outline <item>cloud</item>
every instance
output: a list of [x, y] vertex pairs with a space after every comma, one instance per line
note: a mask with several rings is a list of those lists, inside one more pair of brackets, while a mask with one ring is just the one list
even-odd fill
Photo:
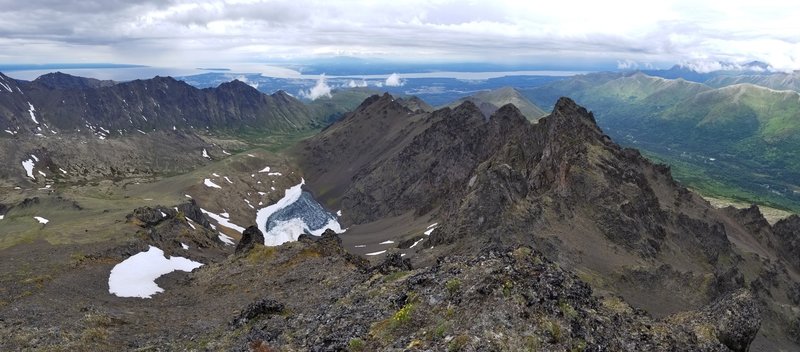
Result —
[[392, 73], [384, 82], [385, 86], [390, 87], [397, 87], [405, 85], [405, 81], [401, 79], [399, 75], [396, 73]]
[[367, 84], [366, 80], [362, 80], [359, 82], [354, 81], [356, 80], [351, 80], [347, 83], [347, 87], [352, 88], [363, 87], [367, 87], [368, 84]]
[[258, 89], [259, 85], [259, 83], [257, 82], [251, 82], [246, 76], [242, 75], [238, 75], [235, 79], [247, 84], [256, 89]]
[[568, 0], [542, 3], [499, 0], [493, 2], [445, 0], [411, 0], [394, 2], [313, 0], [305, 1], [281, 0], [185, 0], [109, 1], [0, 0], [0, 63], [108, 62], [197, 67], [230, 63], [247, 63], [342, 55], [423, 61], [558, 63], [585, 60], [629, 64], [628, 60], [643, 64], [703, 61], [742, 64], [755, 60], [766, 62], [775, 70], [788, 71], [800, 68], [800, 27], [795, 24], [800, 15], [800, 3], [786, 0], [768, 0], [738, 3], [733, 7], [719, 1], [664, 0], [643, 6], [635, 0], [618, 0], [614, 4]]
[[307, 90], [301, 90], [298, 92], [298, 96], [312, 100], [315, 100], [319, 98], [324, 97], [331, 98], [331, 88], [326, 82], [325, 74], [321, 74], [319, 78], [316, 83], [311, 89]]
[[638, 62], [632, 60], [626, 59], [624, 60], [618, 60], [617, 63], [617, 68], [621, 70], [635, 70], [639, 68], [639, 66]]

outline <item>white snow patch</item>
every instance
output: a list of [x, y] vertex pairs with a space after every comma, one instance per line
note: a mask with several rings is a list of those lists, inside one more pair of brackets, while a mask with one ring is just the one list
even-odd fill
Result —
[[62, 168], [59, 168], [59, 169], [63, 174], [67, 174], [67, 171]]
[[4, 219], [4, 215], [0, 215], [0, 220], [3, 220]]
[[261, 191], [257, 192], [259, 195], [263, 196], [267, 194], [266, 192], [259, 192]]
[[340, 217], [342, 216], [342, 210], [338, 210], [336, 213], [337, 216]]
[[267, 166], [265, 168], [257, 172], [262, 173], [270, 172], [270, 168], [271, 167]]
[[202, 155], [205, 159], [206, 158], [210, 159], [210, 156], [208, 154], [206, 149], [204, 147], [202, 151]]
[[191, 228], [196, 230], [196, 228], [194, 224], [193, 224], [191, 219], [187, 218], [186, 217], [187, 223]]
[[39, 216], [35, 216], [34, 219], [36, 219], [39, 223], [43, 224], [47, 224], [49, 221], [49, 220]]
[[432, 234], [431, 233], [437, 228], [435, 227], [430, 227], [429, 229], [424, 232], [424, 235], [428, 236]]
[[187, 198], [191, 198], [193, 197], [187, 194], [185, 194], [185, 197]]
[[358, 248], [364, 248], [367, 246], [365, 245], [356, 245], [353, 247]]
[[438, 223], [434, 223], [429, 225], [428, 224], [427, 229], [429, 229], [433, 227], [438, 226]]
[[419, 240], [414, 242], [409, 248], [409, 249], [414, 247], [418, 244], [424, 240], [424, 238], [420, 239]]
[[396, 243], [392, 240], [389, 240], [379, 243], [381, 245], [391, 244]]
[[234, 241], [233, 243], [233, 238], [230, 237], [220, 232], [218, 236], [219, 239], [224, 243], [228, 245], [235, 245]]
[[224, 213], [220, 213], [219, 215], [225, 218], [229, 218], [230, 216], [228, 212], [222, 212]]
[[34, 123], [36, 123], [38, 126], [39, 122], [37, 120], [34, 111], [35, 113], [35, 107], [29, 102], [28, 101], [29, 108], [29, 112], [30, 116]]
[[[201, 212], [202, 212], [218, 222], [219, 225], [235, 230], [241, 233], [245, 230], [244, 228], [235, 224], [231, 223], [229, 219], [220, 215], [213, 213], [201, 208]], [[223, 213], [226, 214], [228, 213]]]
[[155, 294], [165, 291], [154, 282], [159, 277], [177, 270], [190, 272], [204, 264], [181, 257], [166, 258], [162, 250], [151, 245], [148, 251], [136, 254], [116, 265], [111, 271], [109, 278], [109, 293], [122, 297], [150, 298]]
[[383, 250], [381, 251], [368, 253], [364, 254], [368, 256], [373, 256], [382, 254], [386, 252], [388, 250]]
[[206, 178], [205, 180], [204, 178], [204, 185], [210, 188], [216, 188], [220, 189], [223, 187], [221, 187], [210, 180], [211, 179]]
[[38, 173], [44, 177], [46, 177], [46, 174], [43, 172], [39, 170], [37, 170]]
[[270, 176], [281, 176], [283, 175], [279, 172], [271, 172], [266, 175]]
[[37, 162], [39, 162], [38, 156], [37, 158], [35, 155], [31, 154], [31, 157]]
[[233, 183], [226, 175], [224, 178], [228, 183], [233, 184]]
[[24, 168], [28, 177], [35, 179], [35, 177], [33, 174], [34, 163], [33, 159], [29, 159], [22, 161], [23, 168]]
[[225, 155], [230, 155], [232, 154], [224, 150], [222, 150], [222, 153]]
[[167, 214], [162, 211], [160, 211], [161, 216], [163, 217], [167, 217]]
[[221, 177], [216, 173], [212, 173], [212, 176], [217, 177]]
[[181, 246], [184, 250], [188, 250], [189, 248], [189, 246], [181, 242]]

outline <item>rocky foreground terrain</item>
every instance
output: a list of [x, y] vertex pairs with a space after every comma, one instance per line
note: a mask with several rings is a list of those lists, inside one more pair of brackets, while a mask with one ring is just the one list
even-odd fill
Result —
[[[620, 148], [597, 127], [592, 114], [565, 97], [558, 101], [552, 113], [532, 124], [512, 104], [501, 107], [488, 117], [472, 102], [434, 111], [412, 99], [398, 99], [387, 94], [366, 99], [355, 111], [289, 150], [276, 154], [248, 144], [186, 132], [201, 141], [172, 174], [147, 172], [135, 178], [104, 181], [103, 167], [87, 179], [55, 179], [44, 183], [18, 176], [4, 184], [0, 245], [0, 350], [99, 350], [366, 351], [389, 350], [450, 351], [792, 351], [800, 345], [800, 245], [800, 219], [796, 214], [771, 226], [757, 209], [717, 209], [673, 180], [668, 167], [651, 163], [634, 150]], [[255, 227], [257, 209], [280, 202], [284, 190], [301, 183], [349, 229], [338, 235], [330, 231], [271, 248], [263, 245], [266, 235]], [[154, 280], [163, 291], [146, 298], [111, 295], [109, 273], [120, 263], [155, 246], [170, 258], [182, 257], [203, 265], [191, 272], [175, 271]], [[81, 158], [30, 150], [25, 141], [17, 153], [24, 157], [34, 152], [49, 156], [32, 171], [49, 172]], [[108, 89], [106, 82], [69, 80], [85, 89]], [[30, 220], [43, 212], [61, 214], [42, 224]]]

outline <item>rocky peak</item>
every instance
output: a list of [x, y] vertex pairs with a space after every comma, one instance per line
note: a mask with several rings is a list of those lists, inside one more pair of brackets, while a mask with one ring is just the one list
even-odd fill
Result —
[[257, 95], [263, 94], [260, 91], [244, 82], [237, 79], [235, 79], [232, 81], [223, 83], [218, 86], [217, 91], [220, 92], [236, 94]]
[[104, 87], [114, 85], [114, 82], [109, 80], [102, 80], [75, 76], [59, 72], [53, 72], [55, 73], [50, 73], [40, 76], [33, 81], [33, 83], [42, 85], [50, 89], [88, 89]]

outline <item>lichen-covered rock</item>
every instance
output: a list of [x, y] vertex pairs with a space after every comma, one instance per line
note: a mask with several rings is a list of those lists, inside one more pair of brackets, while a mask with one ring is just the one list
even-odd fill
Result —
[[409, 259], [404, 259], [400, 254], [395, 252], [387, 255], [383, 261], [379, 264], [372, 268], [373, 271], [376, 271], [384, 275], [394, 272], [399, 271], [407, 271], [413, 269], [411, 263]]
[[160, 206], [153, 208], [147, 206], [143, 207], [137, 208], [132, 213], [127, 215], [127, 220], [138, 225], [143, 228], [155, 226], [165, 220], [175, 217], [177, 213], [174, 209]]
[[284, 305], [281, 303], [271, 299], [264, 298], [249, 305], [238, 314], [238, 316], [231, 321], [230, 326], [239, 327], [245, 324], [250, 320], [268, 315], [281, 313], [284, 309]]

